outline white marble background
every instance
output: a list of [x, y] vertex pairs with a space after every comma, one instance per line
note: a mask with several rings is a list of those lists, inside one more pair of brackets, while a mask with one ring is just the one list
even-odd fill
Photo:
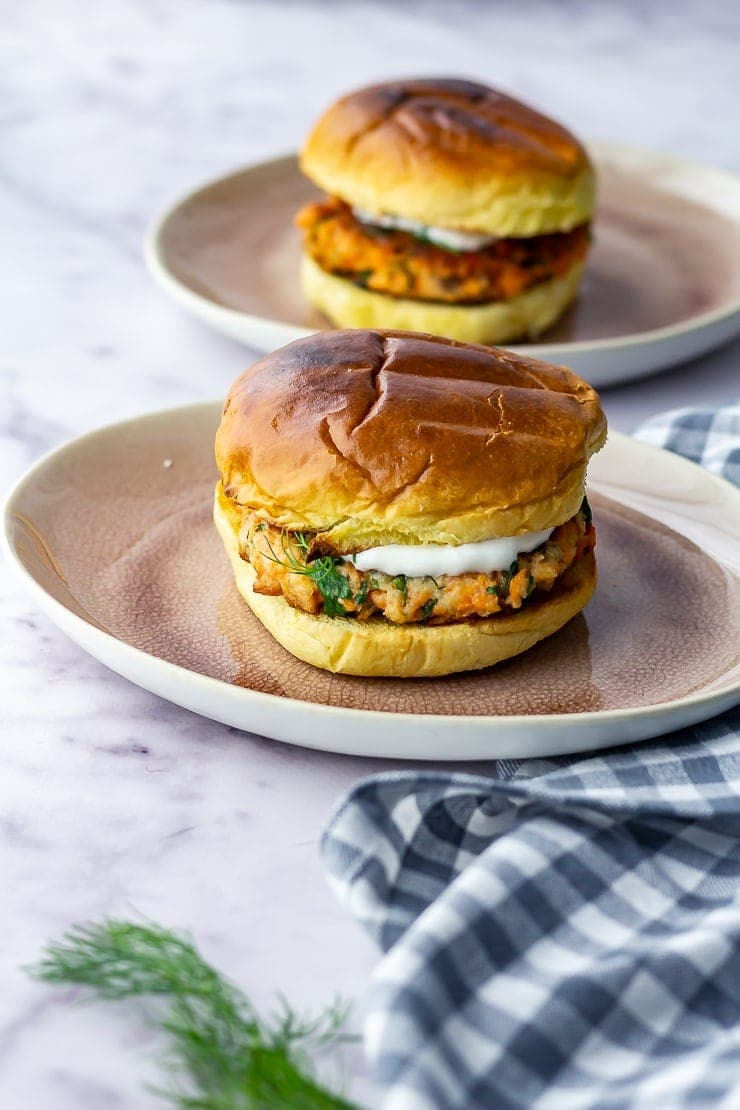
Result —
[[[0, 11], [0, 319], [0, 454], [3, 488], [47, 449], [86, 429], [138, 412], [222, 395], [251, 353], [191, 320], [153, 287], [142, 266], [141, 243], [148, 221], [178, 194], [231, 168], [295, 147], [316, 113], [342, 90], [378, 78], [426, 72], [467, 75], [500, 85], [553, 113], [582, 134], [654, 147], [740, 171], [736, 116], [738, 7], [709, 0], [654, 0], [649, 4], [566, 0], [510, 3], [253, 3], [234, 0], [5, 0]], [[336, 905], [319, 871], [316, 840], [332, 805], [349, 784], [378, 765], [294, 749], [239, 734], [189, 714], [131, 686], [84, 655], [39, 615], [2, 568], [0, 599], [4, 620], [0, 648], [0, 1106], [60, 1110], [156, 1106], [139, 1081], [154, 1074], [155, 1043], [129, 1013], [113, 1008], [70, 1008], [65, 997], [30, 983], [19, 968], [73, 921], [134, 913], [192, 930], [207, 955], [265, 1004], [279, 990], [299, 1004], [319, 1005], [337, 993], [359, 999], [376, 956], [372, 946]], [[738, 343], [694, 364], [604, 395], [612, 426], [626, 430], [661, 408], [700, 399], [727, 399], [737, 391]], [[355, 1059], [349, 1090], [371, 1105], [372, 1098]]]

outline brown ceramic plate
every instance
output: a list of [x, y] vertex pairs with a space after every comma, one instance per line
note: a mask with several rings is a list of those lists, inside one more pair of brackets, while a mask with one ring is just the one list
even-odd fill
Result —
[[86, 650], [132, 681], [182, 706], [245, 730], [296, 743], [354, 754], [454, 760], [539, 755], [599, 748], [653, 735], [709, 717], [737, 701], [740, 675], [737, 653], [740, 622], [740, 492], [680, 458], [614, 434], [590, 466], [590, 487], [598, 529], [599, 586], [593, 601], [565, 629], [522, 656], [490, 670], [441, 679], [395, 680], [333, 676], [295, 660], [272, 639], [239, 597], [210, 515], [215, 474], [211, 448], [221, 406], [202, 404], [155, 414], [103, 429], [68, 444], [40, 461], [19, 484], [6, 506], [6, 541], [10, 557], [48, 616]]
[[[551, 361], [567, 363], [597, 387], [637, 377], [693, 357], [740, 332], [740, 179], [718, 170], [693, 165], [660, 155], [602, 144], [591, 147], [599, 173], [599, 200], [594, 242], [580, 299], [553, 331], [520, 349]], [[328, 325], [328, 321], [306, 303], [299, 288], [299, 235], [292, 223], [297, 208], [319, 194], [300, 173], [294, 155], [252, 167], [208, 185], [177, 203], [154, 227], [147, 245], [147, 259], [155, 279], [185, 306], [218, 329], [260, 350], [270, 350]]]

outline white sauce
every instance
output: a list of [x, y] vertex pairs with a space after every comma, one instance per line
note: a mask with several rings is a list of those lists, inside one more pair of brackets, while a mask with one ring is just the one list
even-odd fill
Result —
[[496, 237], [429, 226], [417, 221], [400, 216], [370, 213], [361, 209], [353, 208], [353, 214], [361, 222], [385, 228], [402, 230], [427, 239], [440, 246], [457, 251], [476, 251], [484, 248], [494, 241]]
[[416, 577], [449, 575], [453, 576], [470, 572], [487, 573], [508, 569], [520, 553], [529, 553], [546, 541], [555, 529], [549, 529], [513, 537], [492, 539], [458, 546], [425, 544], [419, 545], [389, 545], [368, 549], [358, 553], [351, 558], [358, 570]]

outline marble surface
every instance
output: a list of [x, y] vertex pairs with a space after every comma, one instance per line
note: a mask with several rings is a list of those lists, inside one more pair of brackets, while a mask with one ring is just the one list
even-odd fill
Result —
[[[242, 3], [231, 0], [113, 0], [99, 5], [30, 0], [2, 10], [0, 221], [2, 225], [0, 456], [5, 487], [43, 452], [87, 429], [139, 412], [222, 395], [251, 353], [190, 319], [153, 287], [142, 265], [141, 242], [148, 223], [176, 195], [231, 168], [295, 147], [317, 111], [346, 87], [403, 73], [458, 72], [499, 84], [545, 108], [584, 135], [637, 143], [740, 171], [734, 102], [738, 9], [721, 3], [656, 0], [655, 4], [522, 1], [519, 5], [472, 3]], [[262, 1005], [281, 990], [298, 1004], [317, 1006], [338, 994], [360, 1000], [377, 953], [334, 901], [318, 866], [317, 841], [332, 806], [351, 783], [380, 764], [313, 753], [239, 734], [171, 706], [123, 681], [83, 654], [41, 617], [3, 566], [0, 599], [4, 621], [0, 647], [0, 890], [0, 1104], [58, 1110], [156, 1106], [140, 1080], [154, 1077], [155, 1039], [124, 1009], [70, 1008], [67, 996], [32, 984], [20, 968], [72, 922], [109, 915], [141, 915], [192, 931], [208, 957], [242, 983]], [[628, 431], [649, 414], [677, 404], [729, 398], [737, 392], [737, 342], [695, 363], [603, 396], [612, 427]], [[347, 1063], [349, 1090], [368, 1106], [374, 1100], [357, 1054]]]

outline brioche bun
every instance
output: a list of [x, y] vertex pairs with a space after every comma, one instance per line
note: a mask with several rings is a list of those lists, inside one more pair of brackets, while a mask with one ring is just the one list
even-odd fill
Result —
[[255, 573], [250, 564], [240, 557], [238, 538], [239, 518], [219, 483], [214, 504], [214, 519], [232, 566], [237, 588], [252, 611], [277, 641], [294, 656], [310, 664], [335, 673], [381, 677], [431, 677], [488, 667], [521, 653], [560, 629], [587, 604], [596, 587], [596, 566], [592, 552], [572, 565], [557, 581], [551, 593], [536, 596], [516, 612], [442, 625], [394, 624], [380, 617], [364, 621], [310, 614], [290, 606], [283, 597], [268, 596], [252, 591]]
[[392, 543], [459, 544], [547, 529], [574, 516], [582, 502], [587, 458], [605, 442], [606, 425], [596, 392], [571, 371], [501, 349], [470, 345], [434, 336], [407, 332], [350, 330], [322, 332], [297, 341], [260, 359], [236, 381], [226, 402], [216, 440], [216, 459], [228, 498], [252, 508], [279, 527], [316, 533], [339, 553]]
[[381, 327], [434, 333], [465, 342], [489, 344], [507, 343], [524, 337], [534, 338], [553, 324], [577, 295], [584, 263], [577, 263], [562, 277], [557, 277], [538, 283], [511, 299], [474, 304], [453, 304], [398, 297], [366, 289], [351, 281], [326, 271], [305, 253], [302, 257], [301, 281], [304, 294], [311, 304], [323, 312], [339, 327], [370, 328]]
[[502, 238], [527, 237], [571, 229], [591, 219], [595, 193], [595, 174], [584, 148], [567, 129], [516, 100], [485, 86], [467, 81], [445, 78], [392, 81], [355, 91], [335, 102], [322, 116], [309, 135], [299, 158], [302, 171], [322, 189], [369, 213], [399, 215], [433, 226], [485, 233]]

